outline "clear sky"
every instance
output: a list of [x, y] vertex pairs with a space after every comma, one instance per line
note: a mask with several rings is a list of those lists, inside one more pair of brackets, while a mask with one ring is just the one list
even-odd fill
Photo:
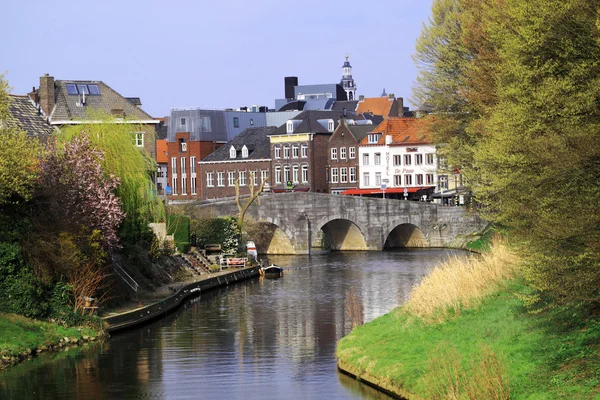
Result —
[[144, 110], [157, 117], [168, 115], [171, 107], [236, 107], [255, 104], [273, 107], [275, 98], [284, 98], [283, 77], [298, 76], [300, 84], [339, 83], [345, 53], [349, 55], [359, 94], [369, 97], [379, 96], [383, 89], [409, 101], [417, 72], [411, 56], [423, 22], [430, 16], [431, 0], [391, 0], [357, 1], [307, 0], [295, 2], [280, 0], [241, 1], [237, 0], [129, 0], [73, 1], [7, 0], [2, 8], [0, 70], [9, 72], [6, 77], [15, 94], [24, 94], [39, 86], [39, 76], [48, 73], [58, 79], [78, 79], [101, 80], [126, 97], [141, 97]]

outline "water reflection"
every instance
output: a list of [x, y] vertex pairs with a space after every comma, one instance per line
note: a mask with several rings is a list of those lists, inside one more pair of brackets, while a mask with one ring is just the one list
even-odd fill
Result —
[[336, 341], [350, 331], [350, 322], [345, 313], [345, 297], [351, 287], [363, 303], [365, 321], [369, 321], [387, 312], [403, 301], [411, 287], [441, 258], [447, 257], [449, 252], [440, 250], [411, 250], [378, 253], [372, 252], [331, 253], [314, 256], [272, 256], [270, 261], [287, 268], [281, 279], [257, 279], [204, 294], [165, 318], [142, 328], [115, 336], [105, 343], [91, 348], [37, 359], [15, 367], [0, 375], [0, 398], [172, 399], [179, 398], [311, 399], [316, 398], [338, 399], [359, 398], [380, 399], [388, 397], [337, 372], [334, 354]]

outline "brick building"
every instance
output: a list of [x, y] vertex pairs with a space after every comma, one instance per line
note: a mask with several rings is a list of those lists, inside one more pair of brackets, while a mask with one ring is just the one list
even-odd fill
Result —
[[[269, 135], [275, 132], [276, 127], [259, 127], [257, 128], [248, 128], [227, 143], [199, 162], [199, 172], [201, 179], [201, 187], [200, 196], [202, 200], [231, 197], [235, 197], [235, 181], [239, 180], [240, 194], [244, 195], [250, 193], [246, 187], [251, 185], [257, 188], [264, 181], [269, 182], [271, 164]], [[265, 186], [265, 190], [269, 190], [268, 182]]]

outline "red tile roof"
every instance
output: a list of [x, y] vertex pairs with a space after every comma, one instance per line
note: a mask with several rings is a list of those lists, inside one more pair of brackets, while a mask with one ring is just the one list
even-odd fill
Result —
[[[379, 145], [386, 143], [386, 136], [391, 135], [392, 139], [391, 145], [424, 144], [432, 144], [429, 133], [422, 119], [403, 117], [394, 117], [386, 119], [371, 132], [376, 133], [383, 133], [378, 143]], [[368, 144], [368, 138], [361, 140], [361, 144]]]
[[164, 163], [168, 163], [167, 148], [167, 141], [165, 140], [157, 140], [156, 143], [156, 159], [157, 163], [161, 164]]
[[367, 112], [371, 112], [375, 115], [380, 115], [386, 118], [389, 116], [395, 99], [386, 97], [376, 97], [374, 98], [366, 98], [358, 103], [356, 111], [357, 115]]

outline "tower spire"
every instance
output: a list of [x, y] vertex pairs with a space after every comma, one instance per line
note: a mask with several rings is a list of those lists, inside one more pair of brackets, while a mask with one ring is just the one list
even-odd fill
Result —
[[344, 63], [342, 67], [342, 78], [340, 84], [345, 91], [347, 95], [347, 99], [351, 101], [356, 98], [356, 85], [354, 80], [352, 76], [352, 67], [349, 62], [349, 57], [347, 53], [345, 56], [346, 61]]

